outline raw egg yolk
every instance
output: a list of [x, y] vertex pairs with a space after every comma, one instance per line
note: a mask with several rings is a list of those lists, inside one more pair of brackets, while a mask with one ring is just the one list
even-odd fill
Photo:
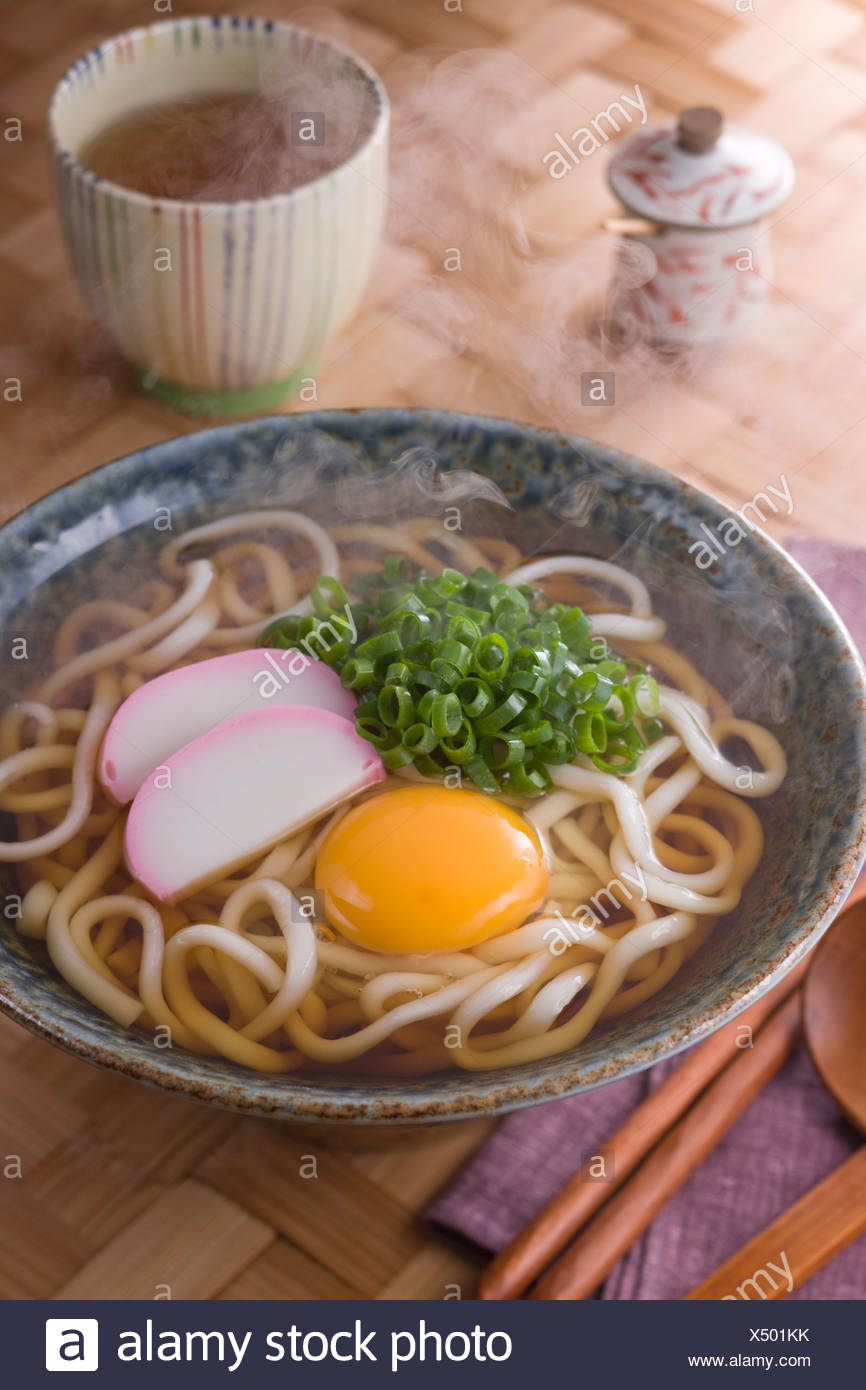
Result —
[[380, 952], [460, 951], [519, 926], [543, 904], [549, 874], [538, 836], [531, 824], [512, 809], [479, 792], [440, 786], [416, 786], [382, 793], [353, 808], [333, 828], [320, 847], [314, 883], [324, 896], [324, 911], [330, 923], [352, 942]]

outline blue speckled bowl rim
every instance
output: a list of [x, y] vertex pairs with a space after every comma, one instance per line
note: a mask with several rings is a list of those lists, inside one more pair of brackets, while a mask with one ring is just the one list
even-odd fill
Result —
[[[207, 1080], [179, 1075], [165, 1056], [144, 1065], [124, 1054], [124, 1034], [119, 1028], [114, 1046], [97, 1048], [46, 1010], [40, 1013], [6, 991], [3, 944], [0, 937], [0, 1009], [32, 1032], [72, 1054], [153, 1087], [236, 1112], [299, 1121], [345, 1124], [403, 1125], [407, 1122], [440, 1122], [508, 1112], [526, 1105], [571, 1095], [643, 1069], [690, 1046], [729, 1022], [774, 986], [819, 940], [844, 902], [866, 856], [866, 819], [851, 817], [836, 864], [826, 870], [820, 914], [811, 926], [802, 921], [793, 923], [787, 945], [759, 969], [752, 983], [733, 990], [727, 1000], [701, 1013], [692, 1006], [681, 1027], [588, 1073], [567, 1053], [555, 1080], [533, 1077], [534, 1062], [512, 1070], [526, 1074], [519, 1084], [498, 1081], [499, 1073], [461, 1073], [457, 1093], [438, 1076], [400, 1080], [384, 1100], [381, 1093], [368, 1101], [357, 1095], [367, 1078], [303, 1076], [303, 1086], [294, 1086], [292, 1074], [274, 1077], [250, 1072], [240, 1080], [220, 1076], [218, 1061]], [[175, 454], [185, 442], [220, 447], [250, 431], [270, 428], [285, 437], [300, 429], [328, 429], [329, 424], [344, 427], [360, 419], [383, 434], [422, 429], [426, 420], [451, 424], [457, 441], [467, 428], [492, 434], [518, 433], [598, 461], [600, 455], [620, 473], [668, 490], [673, 484], [712, 521], [728, 514], [730, 509], [713, 496], [636, 457], [584, 437], [499, 417], [419, 408], [375, 407], [269, 416], [226, 424], [160, 442], [106, 463], [43, 496], [0, 527], [0, 549], [9, 541], [23, 542], [66, 511], [69, 501], [85, 494], [102, 478], [135, 483], [135, 471], [144, 463], [152, 471], [176, 474]], [[866, 669], [842, 621], [818, 586], [794, 559], [766, 534], [756, 528], [751, 538], [790, 571], [847, 651], [859, 684], [861, 703], [866, 704]], [[860, 732], [860, 805], [866, 804], [866, 735]]]

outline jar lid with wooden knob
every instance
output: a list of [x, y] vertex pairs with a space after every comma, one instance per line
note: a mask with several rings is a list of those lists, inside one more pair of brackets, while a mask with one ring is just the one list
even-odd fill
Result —
[[726, 123], [721, 112], [711, 107], [694, 107], [684, 111], [676, 122], [641, 130], [618, 143], [607, 171], [612, 190], [631, 213], [660, 224], [711, 230], [748, 224], [770, 213], [784, 201], [794, 184], [794, 167], [788, 152], [777, 142], [758, 132]]

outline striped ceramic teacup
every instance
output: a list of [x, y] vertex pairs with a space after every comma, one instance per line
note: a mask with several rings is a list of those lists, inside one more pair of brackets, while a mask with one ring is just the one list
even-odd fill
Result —
[[[354, 314], [368, 277], [384, 219], [389, 112], [385, 90], [370, 66], [346, 48], [285, 23], [264, 20], [200, 17], [165, 21], [113, 38], [85, 55], [60, 81], [50, 105], [49, 122], [64, 239], [80, 286], [91, 311], [116, 339], [144, 387], [169, 404], [200, 413], [245, 413], [267, 408], [291, 396], [314, 372], [325, 342]], [[98, 178], [79, 163], [78, 154], [99, 131], [140, 106], [206, 94], [255, 92], [266, 60], [284, 74], [320, 72], [330, 91], [348, 83], [368, 114], [359, 146], [345, 163], [292, 191], [251, 201], [203, 202], [153, 198]]]

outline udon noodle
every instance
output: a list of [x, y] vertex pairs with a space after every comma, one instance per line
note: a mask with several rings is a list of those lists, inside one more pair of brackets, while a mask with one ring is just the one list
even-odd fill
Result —
[[[307, 1067], [420, 1075], [450, 1066], [482, 1071], [550, 1056], [576, 1047], [599, 1022], [623, 1015], [659, 992], [705, 939], [716, 919], [734, 909], [762, 853], [762, 826], [748, 799], [773, 793], [786, 774], [783, 750], [768, 730], [732, 716], [724, 700], [682, 653], [669, 645], [643, 582], [615, 564], [573, 556], [546, 557], [522, 565], [516, 547], [501, 539], [468, 539], [425, 517], [387, 528], [359, 522], [327, 530], [298, 512], [269, 510], [236, 515], [189, 531], [163, 546], [154, 572], [128, 599], [96, 598], [70, 611], [56, 631], [54, 668], [31, 695], [8, 708], [0, 721], [0, 807], [17, 818], [17, 840], [0, 844], [0, 861], [17, 861], [22, 900], [17, 926], [22, 936], [44, 942], [54, 966], [74, 990], [121, 1025], [150, 1029], [158, 1046], [174, 1045], [273, 1074]], [[584, 757], [552, 769], [554, 788], [536, 798], [505, 798], [533, 823], [546, 850], [550, 877], [544, 908], [518, 927], [467, 950], [386, 954], [352, 945], [301, 903], [315, 900], [311, 885], [318, 849], [345, 805], [278, 844], [258, 861], [168, 907], [155, 905], [124, 866], [124, 809], [110, 804], [94, 775], [101, 740], [118, 704], [145, 680], [182, 665], [255, 645], [273, 614], [310, 611], [308, 592], [318, 573], [339, 577], [351, 595], [353, 577], [375, 570], [394, 551], [434, 574], [447, 563], [467, 571], [483, 564], [513, 583], [531, 582], [584, 607], [595, 635], [646, 664], [659, 677], [662, 736], [647, 748], [628, 777], [599, 771]], [[738, 765], [725, 756], [721, 744], [735, 736], [751, 749], [750, 765]], [[409, 772], [390, 775], [362, 798], [405, 783]]]

